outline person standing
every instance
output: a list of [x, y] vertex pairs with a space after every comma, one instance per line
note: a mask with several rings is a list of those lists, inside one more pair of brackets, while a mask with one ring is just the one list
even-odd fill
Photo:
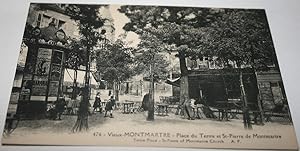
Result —
[[146, 94], [145, 94], [143, 98], [141, 107], [143, 110], [144, 111], [148, 111], [149, 107], [149, 93], [148, 93]]
[[74, 113], [73, 107], [74, 101], [74, 99], [69, 99], [71, 100], [67, 101], [68, 102], [67, 105], [67, 114], [69, 115], [73, 115]]
[[96, 109], [98, 108], [100, 113], [102, 113], [101, 102], [100, 93], [99, 91], [96, 95], [95, 100], [93, 106], [94, 110], [93, 108], [93, 113], [98, 110]]
[[55, 103], [55, 109], [57, 114], [58, 120], [61, 120], [61, 116], [62, 114], [65, 110], [66, 102], [65, 103], [65, 98], [63, 97], [62, 97], [58, 98], [58, 99]]
[[115, 106], [116, 102], [115, 104], [115, 100], [113, 96], [111, 96], [105, 107], [105, 113], [104, 117], [107, 117], [107, 112], [111, 113], [110, 114], [110, 118], [113, 118], [113, 110]]

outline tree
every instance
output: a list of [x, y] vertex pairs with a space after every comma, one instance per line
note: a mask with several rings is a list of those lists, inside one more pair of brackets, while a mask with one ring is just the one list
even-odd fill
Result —
[[84, 65], [86, 56], [85, 56], [80, 44], [80, 43], [73, 40], [70, 45], [72, 49], [71, 51], [67, 51], [65, 52], [65, 56], [66, 60], [65, 61], [65, 67], [74, 70], [73, 88], [72, 96], [71, 99], [76, 99], [77, 97], [78, 90], [77, 89], [77, 71], [80, 65]]
[[111, 83], [114, 83], [114, 88], [113, 92], [114, 92], [115, 98], [118, 102], [119, 90], [119, 83], [128, 79], [134, 74], [133, 69], [131, 66], [133, 62], [133, 58], [131, 52], [133, 48], [129, 47], [127, 47], [125, 43], [121, 40], [119, 39], [112, 43], [107, 43], [105, 47], [105, 49], [102, 49], [96, 52], [97, 68], [97, 69], [101, 74], [103, 79]]
[[[188, 91], [188, 76], [189, 72], [187, 69], [185, 60], [187, 57], [195, 59], [205, 56], [208, 57], [217, 57], [217, 60], [224, 64], [226, 68], [230, 66], [229, 61], [236, 62], [239, 69], [248, 67], [257, 70], [267, 69], [268, 65], [273, 63], [277, 66], [275, 53], [265, 13], [263, 10], [237, 9], [218, 9], [181, 7], [150, 6], [123, 6], [118, 10], [124, 14], [131, 20], [123, 28], [128, 31], [132, 31], [140, 35], [145, 31], [154, 35], [163, 42], [173, 47], [171, 50], [176, 50], [180, 63], [181, 76], [180, 87], [180, 102], [184, 101], [189, 96]], [[244, 119], [246, 128], [251, 128], [247, 105], [247, 99], [244, 87], [242, 70], [240, 70], [240, 77], [241, 95], [244, 102], [245, 110]]]
[[99, 17], [99, 10], [101, 6], [93, 5], [80, 5], [70, 4], [66, 9], [66, 13], [73, 19], [76, 21], [79, 29], [80, 36], [80, 42], [82, 46], [82, 47], [85, 51], [86, 58], [85, 63], [86, 70], [85, 77], [85, 81], [83, 90], [82, 95], [82, 99], [80, 103], [77, 120], [72, 130], [74, 132], [80, 131], [89, 129], [88, 128], [88, 113], [89, 97], [89, 93], [90, 87], [89, 89], [90, 77], [90, 72], [89, 74], [91, 59], [91, 53], [93, 49], [97, 44], [101, 38], [99, 31], [99, 28], [103, 26], [105, 20]]
[[[250, 129], [252, 128], [250, 121], [247, 94], [244, 87], [243, 79], [243, 72], [242, 68], [251, 68], [255, 72], [259, 70], [267, 70], [269, 65], [275, 64], [275, 66], [278, 70], [278, 65], [272, 40], [265, 13], [263, 10], [247, 10], [236, 9], [232, 10], [224, 10], [223, 14], [216, 24], [213, 25], [216, 34], [213, 38], [215, 39], [214, 45], [215, 49], [211, 53], [219, 59], [223, 64], [228, 65], [228, 61], [232, 61], [236, 62], [237, 66], [240, 71], [239, 76], [240, 77], [241, 97], [244, 103], [244, 120], [245, 128]], [[258, 105], [261, 105], [259, 98], [258, 100]], [[261, 113], [261, 117], [263, 118], [263, 113]]]
[[163, 51], [165, 45], [161, 42], [153, 35], [146, 32], [145, 32], [140, 36], [141, 41], [138, 46], [138, 49], [139, 53], [137, 53], [135, 58], [136, 62], [136, 64], [135, 71], [139, 74], [143, 73], [147, 76], [145, 78], [150, 81], [149, 98], [149, 106], [147, 120], [151, 121], [154, 120], [154, 82], [159, 80], [160, 79], [165, 79], [168, 71], [167, 69], [169, 65], [165, 59], [164, 56], [159, 54], [159, 52]]
[[186, 58], [190, 57], [192, 58], [196, 58], [204, 54], [201, 45], [206, 43], [211, 35], [212, 35], [209, 26], [213, 21], [217, 18], [220, 11], [213, 9], [203, 9], [187, 7], [183, 7], [147, 6], [123, 6], [118, 10], [125, 15], [131, 20], [122, 28], [127, 31], [132, 31], [140, 35], [142, 35], [145, 31], [157, 37], [158, 40], [168, 46], [169, 49], [161, 50], [166, 52], [174, 51], [178, 51], [177, 57], [179, 58], [181, 75], [180, 82], [180, 102], [182, 103], [189, 98], [189, 91], [188, 76], [189, 72], [187, 68], [186, 62]]

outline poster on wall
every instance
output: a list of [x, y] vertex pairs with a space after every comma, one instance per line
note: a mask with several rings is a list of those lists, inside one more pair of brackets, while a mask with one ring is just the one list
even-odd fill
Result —
[[50, 61], [46, 59], [42, 58], [38, 58], [36, 64], [36, 68], [35, 72], [36, 70], [35, 74], [41, 76], [45, 76], [49, 74], [50, 66]]
[[51, 76], [50, 77], [51, 81], [59, 81], [61, 76], [61, 66], [54, 64], [52, 64], [51, 71]]
[[52, 51], [51, 49], [39, 48], [37, 58], [35, 73], [37, 75], [44, 76], [49, 74], [51, 58], [52, 56]]
[[[50, 106], [59, 92], [60, 79], [69, 78], [69, 82], [77, 81], [79, 93], [64, 93], [64, 98], [68, 104], [67, 113], [58, 117], [54, 116], [44, 119], [22, 120], [16, 130], [7, 137], [2, 137], [2, 145], [58, 145], [135, 147], [204, 148], [224, 149], [297, 150], [298, 146], [296, 138], [294, 124], [291, 117], [289, 103], [283, 85], [274, 83], [282, 83], [281, 75], [267, 16], [267, 10], [260, 8], [247, 9], [241, 8], [230, 8], [171, 6], [96, 4], [69, 4], [31, 3], [27, 23], [33, 25], [40, 24], [40, 20], [32, 21], [36, 14], [46, 11], [58, 20], [41, 29], [40, 38], [53, 43], [46, 48], [53, 47], [53, 52], [49, 49], [39, 49], [36, 68], [32, 86], [32, 98], [39, 99], [49, 94]], [[64, 111], [64, 102], [60, 100], [55, 103], [57, 111]], [[77, 75], [72, 74], [63, 68], [78, 69]], [[97, 38], [98, 34], [105, 37], [105, 44]], [[105, 89], [96, 89], [99, 83], [103, 84]], [[65, 22], [68, 26], [64, 30], [60, 28]], [[60, 36], [64, 32], [68, 38], [67, 40]], [[65, 47], [62, 43], [66, 43], [73, 47]], [[91, 81], [94, 76], [97, 82]]]
[[53, 53], [53, 59], [52, 63], [54, 64], [61, 65], [63, 60], [63, 55], [62, 57], [63, 54], [64, 53], [58, 50], [54, 50]]
[[52, 50], [50, 49], [43, 48], [39, 48], [38, 51], [38, 56], [36, 57], [44, 59], [48, 61], [50, 61], [52, 56]]
[[48, 96], [56, 96], [54, 97], [58, 96], [59, 82], [60, 81], [51, 81], [49, 85], [49, 92]]
[[46, 94], [48, 83], [48, 76], [34, 76], [32, 88], [32, 94], [30, 95], [35, 96], [45, 96]]

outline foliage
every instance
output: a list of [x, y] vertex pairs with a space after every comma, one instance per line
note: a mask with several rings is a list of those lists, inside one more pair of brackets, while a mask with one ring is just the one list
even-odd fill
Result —
[[222, 59], [225, 65], [229, 61], [236, 61], [239, 66], [249, 66], [255, 69], [266, 69], [268, 65], [275, 63], [276, 65], [276, 59], [275, 52], [265, 13], [263, 10], [226, 10], [218, 22], [213, 26], [216, 32], [215, 36], [213, 37], [215, 41], [213, 55], [217, 56]]
[[97, 62], [97, 70], [102, 74], [102, 78], [110, 82], [123, 81], [127, 80], [128, 79], [133, 75], [133, 71], [132, 67], [133, 59], [131, 52], [133, 48], [127, 47], [126, 46], [124, 42], [120, 40], [117, 40], [113, 43], [107, 43], [105, 49], [102, 49], [96, 52]]
[[124, 26], [125, 30], [134, 32], [141, 35], [146, 31], [156, 36], [159, 40], [168, 45], [174, 47], [170, 51], [177, 51], [181, 57], [189, 57], [192, 59], [200, 58], [204, 56], [209, 57], [215, 56], [224, 64], [228, 64], [229, 61], [235, 61], [240, 65], [247, 65], [258, 69], [266, 66], [272, 62], [276, 61], [271, 37], [265, 13], [263, 10], [239, 9], [196, 8], [184, 7], [173, 7], [155, 6], [151, 7], [147, 6], [123, 6], [118, 10], [125, 14], [131, 21]]
[[[68, 16], [69, 16], [77, 22], [80, 35], [80, 44], [83, 50], [85, 50], [85, 65], [86, 67], [85, 86], [82, 93], [83, 95], [81, 103], [80, 101], [80, 106], [79, 108], [77, 121], [72, 129], [73, 132], [82, 131], [83, 129], [86, 130], [88, 129], [88, 116], [89, 94], [89, 84], [90, 86], [89, 79], [89, 73], [91, 60], [90, 58], [92, 53], [91, 52], [98, 42], [102, 39], [99, 30], [99, 28], [103, 26], [105, 20], [101, 18], [100, 19], [99, 10], [101, 6], [95, 5], [79, 5], [71, 4], [66, 8], [66, 12]], [[76, 62], [75, 65], [76, 67]]]
[[168, 49], [165, 45], [156, 38], [156, 36], [149, 34], [145, 32], [144, 34], [140, 36], [141, 41], [140, 42], [137, 49], [138, 49], [138, 53], [135, 54], [135, 65], [136, 63], [135, 70], [136, 74], [143, 74], [147, 76], [145, 77], [150, 77], [150, 72], [149, 74], [150, 68], [150, 67], [151, 62], [154, 66], [153, 68], [152, 66], [152, 71], [156, 78], [163, 79], [165, 79], [167, 76], [169, 63], [167, 61], [164, 55], [163, 55], [159, 53], [167, 49]]
[[99, 14], [99, 9], [103, 6], [95, 5], [80, 5], [70, 4], [66, 9], [66, 13], [73, 19], [77, 22], [79, 30], [80, 36], [81, 34], [80, 40], [81, 44], [85, 47], [88, 49], [86, 50], [92, 49], [92, 47], [96, 46], [100, 39], [101, 40], [102, 40], [99, 28], [103, 26], [105, 19], [101, 18]]
[[65, 56], [66, 60], [65, 63], [65, 67], [68, 68], [76, 70], [78, 69], [80, 65], [84, 65], [85, 62], [87, 57], [86, 56], [83, 49], [80, 47], [82, 47], [80, 43], [75, 41], [71, 41], [71, 45], [70, 43], [72, 50], [70, 51], [65, 51]]

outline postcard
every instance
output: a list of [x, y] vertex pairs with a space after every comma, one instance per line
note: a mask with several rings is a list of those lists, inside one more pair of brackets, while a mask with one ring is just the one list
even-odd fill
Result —
[[2, 145], [78, 145], [140, 147], [218, 148], [223, 149], [284, 149], [297, 150], [298, 146], [288, 103], [274, 47], [265, 9], [253, 9], [163, 6], [94, 4], [30, 3], [12, 89], [2, 140]]

